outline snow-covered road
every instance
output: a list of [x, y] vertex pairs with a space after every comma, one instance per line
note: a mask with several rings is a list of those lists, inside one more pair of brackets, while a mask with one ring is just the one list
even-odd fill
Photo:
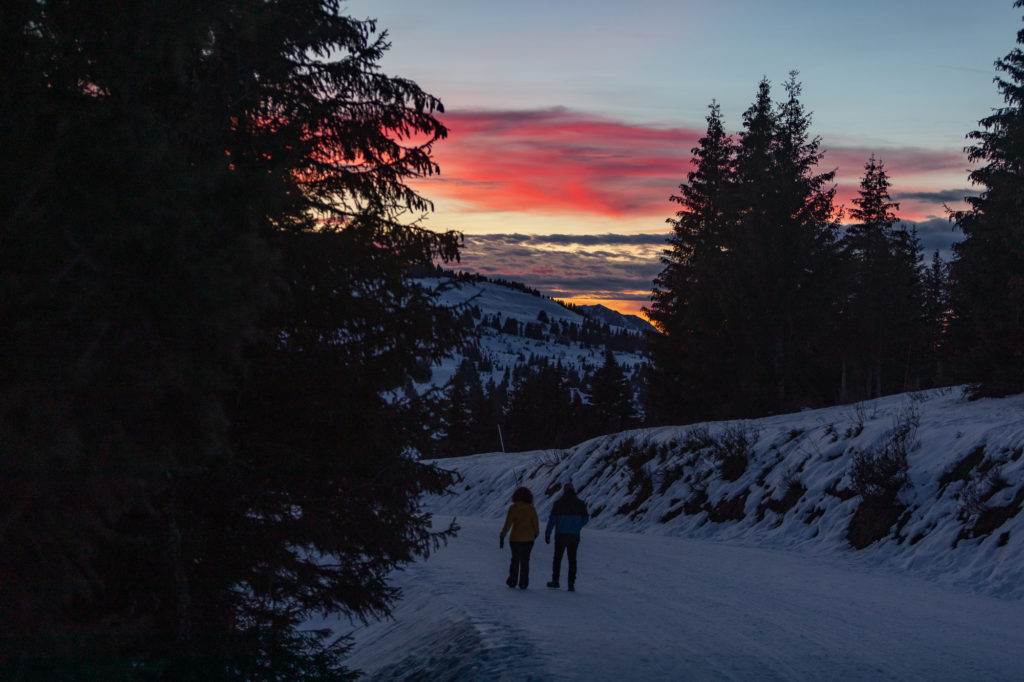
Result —
[[532, 556], [530, 589], [523, 591], [504, 586], [509, 554], [496, 546], [501, 520], [460, 517], [461, 533], [449, 546], [394, 577], [407, 595], [390, 620], [359, 630], [349, 664], [370, 673], [370, 679], [486, 680], [1024, 680], [1024, 603], [960, 592], [898, 575], [863, 573], [847, 567], [781, 551], [731, 546], [703, 541], [585, 529], [580, 550], [580, 570], [576, 594], [544, 588], [550, 574], [551, 546], [539, 541]]

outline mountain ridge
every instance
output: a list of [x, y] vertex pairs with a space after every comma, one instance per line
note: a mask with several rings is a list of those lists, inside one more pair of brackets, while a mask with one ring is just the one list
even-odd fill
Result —
[[594, 319], [606, 322], [611, 325], [642, 332], [658, 333], [657, 328], [644, 318], [634, 314], [624, 314], [600, 304], [577, 306]]
[[601, 364], [606, 349], [611, 351], [630, 376], [639, 384], [638, 371], [648, 363], [642, 330], [629, 326], [627, 318], [619, 313], [618, 325], [586, 314], [580, 306], [568, 305], [517, 283], [478, 276], [450, 276], [423, 278], [422, 283], [440, 290], [440, 305], [468, 312], [473, 321], [468, 331], [467, 347], [452, 353], [449, 359], [434, 364], [430, 381], [422, 385], [442, 387], [450, 380], [463, 360], [471, 357], [482, 370], [481, 379], [500, 382], [506, 370], [527, 364], [531, 356], [546, 358], [580, 374], [585, 374]]

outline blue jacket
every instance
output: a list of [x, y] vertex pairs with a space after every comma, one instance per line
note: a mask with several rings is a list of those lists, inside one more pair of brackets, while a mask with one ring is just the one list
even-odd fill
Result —
[[585, 503], [577, 497], [564, 495], [553, 504], [545, 531], [545, 538], [549, 540], [552, 530], [557, 534], [564, 534], [579, 535], [582, 528], [588, 522], [589, 518]]

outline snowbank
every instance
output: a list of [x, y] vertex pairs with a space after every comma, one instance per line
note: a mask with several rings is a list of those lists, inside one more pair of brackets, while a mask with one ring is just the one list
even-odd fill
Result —
[[[959, 389], [939, 389], [854, 404], [761, 419], [636, 430], [590, 440], [567, 450], [484, 454], [435, 462], [463, 476], [453, 495], [430, 499], [427, 506], [435, 513], [498, 518], [504, 514], [512, 490], [521, 483], [533, 489], [539, 514], [545, 518], [563, 483], [571, 478], [592, 512], [591, 528], [714, 540], [718, 542], [783, 549], [839, 559], [844, 563], [904, 573], [1006, 599], [1024, 597], [1024, 396], [966, 401]], [[855, 464], [901, 447], [906, 451], [907, 482], [893, 498], [871, 507], [852, 472]], [[857, 551], [852, 547], [850, 537], [867, 546]]]

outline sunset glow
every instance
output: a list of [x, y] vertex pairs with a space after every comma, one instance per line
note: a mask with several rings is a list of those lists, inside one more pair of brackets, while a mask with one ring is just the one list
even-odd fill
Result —
[[[633, 314], [647, 319], [647, 315], [641, 310], [649, 303], [644, 301], [615, 299], [608, 299], [584, 297], [577, 297], [566, 299], [556, 299], [564, 302], [576, 305], [601, 305], [617, 311], [623, 314]], [[644, 293], [649, 296], [649, 291]]]
[[[432, 148], [441, 173], [413, 183], [436, 207], [425, 225], [437, 230], [458, 229], [468, 237], [460, 267], [519, 280], [549, 295], [574, 301], [600, 301], [622, 311], [636, 312], [646, 301], [676, 206], [669, 201], [690, 168], [691, 150], [705, 131], [706, 106], [714, 99], [721, 104], [727, 130], [735, 133], [762, 77], [770, 79], [776, 99], [790, 69], [799, 69], [803, 103], [812, 116], [811, 135], [821, 136], [822, 171], [836, 170], [836, 206], [849, 208], [870, 155], [884, 163], [900, 218], [916, 223], [928, 256], [935, 249], [947, 256], [958, 234], [946, 218], [971, 192], [965, 135], [999, 103], [992, 63], [1013, 45], [1019, 14], [1010, 0], [988, 2], [967, 14], [958, 0], [844, 4], [746, 0], [727, 3], [657, 0], [579, 5], [525, 0], [512, 6], [444, 0], [426, 5], [408, 0], [347, 0], [353, 15], [377, 17], [393, 44], [382, 63], [386, 71], [411, 78], [444, 101], [449, 136]], [[538, 243], [535, 236], [590, 237], [597, 235], [647, 235], [647, 243], [571, 244], [561, 241]]]

